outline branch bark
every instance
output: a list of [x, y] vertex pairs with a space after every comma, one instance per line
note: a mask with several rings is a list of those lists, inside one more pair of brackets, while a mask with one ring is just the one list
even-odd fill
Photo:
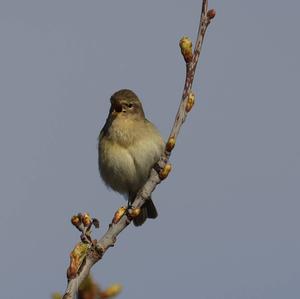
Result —
[[[196, 69], [202, 46], [207, 27], [215, 15], [215, 9], [208, 10], [208, 0], [203, 0], [200, 21], [194, 50], [192, 53], [192, 45], [190, 39], [186, 37], [180, 40], [180, 45], [182, 53], [186, 62], [186, 75], [184, 87], [180, 103], [170, 135], [166, 145], [165, 151], [163, 155], [151, 171], [149, 178], [137, 195], [131, 206], [132, 211], [141, 207], [150, 196], [160, 182], [166, 178], [172, 167], [168, 164], [171, 154], [176, 142], [176, 139], [185, 120], [194, 103], [194, 96], [191, 92]], [[88, 250], [84, 253], [84, 257], [83, 261], [75, 275], [68, 275], [68, 284], [63, 299], [73, 299], [76, 293], [78, 287], [84, 279], [88, 276], [89, 272], [93, 265], [99, 261], [108, 248], [114, 246], [118, 235], [132, 222], [132, 214], [127, 212], [121, 213], [122, 209], [121, 207], [116, 214], [106, 233], [97, 241], [91, 242]]]

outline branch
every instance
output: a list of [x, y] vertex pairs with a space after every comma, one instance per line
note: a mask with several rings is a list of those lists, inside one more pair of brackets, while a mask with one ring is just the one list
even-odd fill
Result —
[[130, 209], [122, 207], [116, 212], [112, 221], [107, 231], [101, 239], [92, 241], [90, 237], [91, 226], [97, 222], [95, 219], [91, 219], [87, 214], [83, 215], [79, 214], [72, 218], [72, 222], [82, 233], [81, 238], [83, 242], [78, 244], [71, 253], [71, 262], [68, 271], [68, 284], [63, 299], [72, 299], [76, 293], [77, 289], [80, 284], [87, 276], [93, 265], [100, 260], [108, 248], [114, 246], [118, 236], [131, 222], [133, 218], [138, 214], [141, 207], [150, 196], [160, 182], [167, 177], [171, 169], [171, 165], [168, 162], [172, 151], [176, 143], [176, 139], [188, 113], [194, 105], [195, 97], [191, 90], [194, 79], [196, 69], [207, 27], [215, 16], [216, 13], [214, 9], [208, 10], [208, 0], [203, 0], [199, 27], [196, 41], [194, 51], [192, 51], [192, 41], [187, 37], [183, 37], [179, 43], [181, 51], [186, 63], [186, 75], [184, 87], [179, 107], [170, 135], [166, 144], [165, 151], [161, 158], [153, 168], [147, 181], [138, 193]]

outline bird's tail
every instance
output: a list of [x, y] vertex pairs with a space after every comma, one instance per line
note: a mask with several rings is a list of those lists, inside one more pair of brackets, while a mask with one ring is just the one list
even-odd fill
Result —
[[133, 222], [135, 226], [140, 226], [145, 222], [147, 218], [151, 218], [153, 219], [157, 217], [158, 215], [156, 208], [151, 198], [149, 198], [141, 208], [141, 211], [139, 215], [133, 219]]

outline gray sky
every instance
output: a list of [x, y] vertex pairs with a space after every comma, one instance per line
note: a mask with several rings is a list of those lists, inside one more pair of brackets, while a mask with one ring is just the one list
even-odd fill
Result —
[[[159, 211], [158, 221], [149, 221], [140, 229], [130, 227], [122, 233], [117, 244], [94, 269], [94, 277], [104, 286], [116, 281], [125, 285], [121, 298], [266, 299], [299, 298], [300, 267], [299, 208], [300, 191], [299, 86], [300, 68], [299, 15], [300, 5], [298, 1], [238, 1], [210, 1], [210, 6], [216, 8], [218, 15], [208, 30], [194, 87], [197, 103], [184, 126], [172, 158], [174, 170], [167, 181], [159, 186], [153, 197]], [[101, 219], [102, 227], [94, 236], [103, 234], [115, 210], [124, 202], [122, 196], [108, 190], [100, 180], [97, 167], [97, 136], [107, 116], [110, 94], [121, 88], [132, 88], [141, 97], [148, 118], [154, 122], [166, 139], [176, 112], [183, 85], [185, 67], [178, 46], [178, 40], [184, 35], [196, 36], [201, 0], [178, 1], [140, 0], [115, 1], [43, 0], [1, 0], [0, 5], [0, 125], [1, 147], [0, 165], [1, 197], [0, 221], [1, 249], [0, 265], [1, 298], [13, 299], [28, 298], [49, 298], [52, 291], [64, 291], [66, 285], [65, 272], [69, 262], [69, 252], [80, 237], [69, 223], [70, 216], [79, 211], [87, 211]]]

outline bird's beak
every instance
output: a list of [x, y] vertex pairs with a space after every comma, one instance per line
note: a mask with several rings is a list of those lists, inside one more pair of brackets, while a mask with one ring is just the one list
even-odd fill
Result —
[[118, 113], [122, 112], [123, 108], [121, 104], [120, 103], [116, 103], [113, 107], [112, 115], [113, 113], [113, 115], [117, 115]]

